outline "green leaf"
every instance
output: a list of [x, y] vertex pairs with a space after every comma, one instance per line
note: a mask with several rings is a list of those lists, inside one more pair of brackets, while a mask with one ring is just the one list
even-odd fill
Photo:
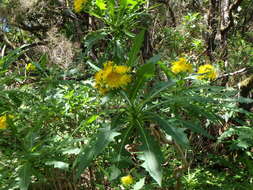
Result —
[[96, 115], [92, 115], [90, 118], [85, 121], [85, 122], [87, 125], [90, 124], [96, 120], [99, 116], [100, 115], [94, 114]]
[[71, 148], [63, 150], [62, 154], [64, 154], [65, 156], [65, 154], [69, 155], [73, 154], [76, 155], [80, 153], [80, 148]]
[[137, 71], [136, 76], [136, 80], [134, 84], [133, 85], [132, 90], [130, 95], [130, 99], [135, 99], [136, 96], [139, 89], [143, 86], [146, 81], [147, 80], [153, 77], [155, 73], [155, 64], [157, 63], [159, 56], [154, 56], [154, 57], [147, 61], [147, 63], [141, 66]]
[[96, 0], [96, 5], [100, 8], [98, 9], [105, 10], [106, 9], [106, 5], [104, 1], [105, 0]]
[[189, 141], [187, 137], [187, 134], [183, 131], [185, 131], [185, 128], [180, 128], [176, 126], [175, 126], [171, 128], [174, 132], [176, 134], [179, 136], [180, 136], [180, 138], [183, 143], [181, 145], [185, 146], [183, 147], [185, 148], [189, 147]]
[[184, 148], [188, 148], [189, 147], [188, 140], [186, 140], [182, 130], [180, 130], [176, 127], [174, 125], [171, 121], [170, 123], [169, 120], [166, 120], [160, 116], [156, 114], [152, 113], [151, 112], [150, 117], [151, 119], [157, 122], [158, 125], [163, 129], [165, 133], [169, 135], [174, 139], [176, 143], [180, 145]]
[[48, 62], [48, 59], [46, 54], [45, 54], [41, 56], [39, 60], [39, 65], [40, 65], [44, 68]]
[[145, 178], [146, 177], [142, 178], [137, 182], [136, 183], [133, 187], [133, 190], [140, 190], [144, 187], [145, 183]]
[[229, 99], [225, 99], [229, 101], [230, 100], [232, 102], [234, 102], [232, 101], [242, 103], [249, 104], [253, 102], [253, 99], [252, 98], [238, 97], [238, 99], [233, 98]]
[[18, 175], [20, 179], [20, 181], [19, 186], [20, 190], [28, 190], [28, 188], [30, 184], [31, 180], [31, 176], [32, 172], [31, 171], [31, 167], [29, 163], [25, 163], [19, 170]]
[[139, 0], [121, 0], [120, 3], [120, 8], [123, 9], [132, 9], [138, 4], [140, 4], [144, 2], [145, 1]]
[[218, 122], [222, 119], [221, 118], [210, 110], [203, 109], [202, 107], [192, 104], [181, 104], [182, 107], [186, 108], [186, 110], [189, 114], [197, 116], [199, 115], [204, 117], [215, 123], [220, 123]]
[[168, 81], [170, 82], [164, 82], [160, 84], [157, 88], [154, 88], [150, 94], [142, 103], [142, 105], [144, 105], [148, 102], [150, 101], [158, 95], [163, 91], [170, 87], [174, 86], [176, 83], [172, 81]]
[[236, 134], [238, 134], [238, 130], [237, 132], [236, 128], [231, 128], [233, 127], [230, 128], [223, 133], [222, 133], [220, 137], [218, 137], [218, 143], [220, 143], [224, 141], [225, 139], [230, 137]]
[[9, 66], [19, 58], [19, 56], [20, 56], [25, 52], [22, 48], [26, 47], [24, 46], [26, 45], [22, 46], [18, 48], [17, 48], [10, 52], [5, 56], [0, 59], [0, 70], [4, 70], [8, 69]]
[[97, 43], [101, 40], [105, 38], [108, 34], [105, 31], [101, 30], [97, 30], [97, 31], [89, 33], [86, 37], [84, 43], [84, 44], [86, 48], [85, 54], [87, 54], [90, 49]]
[[161, 186], [162, 180], [162, 170], [161, 165], [163, 160], [163, 156], [160, 148], [156, 141], [153, 140], [153, 136], [152, 138], [145, 129], [139, 124], [139, 126], [141, 137], [142, 147], [141, 145], [140, 150], [142, 153], [139, 157], [139, 159], [143, 160], [144, 162], [141, 166], [145, 168], [149, 173], [152, 178]]
[[169, 79], [173, 77], [171, 76], [173, 76], [171, 71], [169, 67], [163, 62], [159, 61], [161, 62], [158, 62], [158, 66], [159, 65], [161, 69], [164, 73], [166, 76], [168, 80], [171, 80]]
[[240, 126], [236, 127], [232, 127], [230, 128], [221, 135], [218, 139], [218, 143], [224, 142], [226, 139], [227, 138], [232, 136], [235, 135], [237, 136], [236, 140], [229, 140], [227, 141], [231, 143], [230, 149], [246, 149], [252, 146], [253, 144], [253, 131], [252, 127]]
[[133, 46], [130, 51], [129, 56], [128, 54], [129, 59], [127, 63], [128, 66], [132, 67], [135, 63], [137, 60], [137, 56], [139, 52], [143, 42], [144, 36], [145, 31], [142, 31], [135, 37]]
[[181, 119], [181, 120], [178, 121], [180, 122], [184, 125], [183, 126], [190, 129], [194, 132], [199, 133], [209, 138], [213, 139], [214, 137], [209, 134], [208, 133], [207, 131], [202, 128], [198, 122], [193, 123], [189, 121], [185, 121]]
[[126, 29], [124, 29], [123, 32], [128, 36], [131, 38], [134, 38], [135, 36], [135, 34], [131, 32]]
[[[125, 145], [125, 144], [128, 138], [131, 133], [131, 132], [134, 127], [135, 126], [131, 124], [129, 125], [128, 125], [125, 131], [122, 131], [121, 140], [120, 144], [119, 145], [118, 151], [117, 152], [118, 154], [116, 158], [117, 165], [118, 167], [120, 160], [121, 162], [122, 153], [125, 148], [124, 149]], [[113, 121], [112, 126], [115, 125], [113, 126], [117, 127], [115, 126], [120, 127], [125, 123], [126, 119], [123, 115], [118, 115]], [[124, 115], [124, 112], [123, 113]]]
[[114, 130], [112, 130], [108, 127], [106, 128], [102, 128], [91, 140], [88, 145], [84, 146], [78, 156], [74, 163], [74, 168], [75, 166], [77, 170], [76, 175], [76, 177], [79, 177], [82, 173], [87, 166], [88, 168], [88, 166], [92, 160], [96, 158], [107, 146], [107, 145], [115, 139], [113, 138], [117, 136], [121, 133], [119, 133]]
[[121, 0], [120, 3], [120, 9], [123, 10], [127, 7], [127, 0]]
[[36, 148], [36, 144], [38, 140], [38, 129], [37, 129], [33, 128], [35, 129], [29, 131], [25, 137], [23, 138], [24, 142], [23, 140], [24, 144], [24, 149], [25, 147], [26, 151], [30, 152], [31, 150], [31, 152], [35, 150], [33, 149]]
[[18, 92], [18, 91], [13, 90], [12, 90], [5, 91], [8, 93], [8, 97], [12, 100], [17, 107], [19, 107], [22, 103], [22, 99], [21, 99], [23, 94]]
[[137, 78], [141, 78], [148, 79], [153, 77], [155, 72], [155, 66], [156, 62], [155, 60], [157, 59], [149, 59], [151, 60], [147, 61], [147, 63], [143, 65], [138, 69], [136, 74], [137, 76]]
[[49, 161], [44, 164], [49, 165], [53, 165], [55, 169], [56, 168], [57, 168], [65, 170], [69, 168], [69, 164], [61, 161]]
[[115, 15], [114, 17], [115, 13], [115, 6], [116, 8], [115, 1], [113, 0], [109, 0], [107, 1], [109, 10], [109, 14], [111, 18], [115, 18]]
[[155, 69], [155, 65], [151, 62], [149, 63], [147, 63], [143, 65], [138, 69], [136, 74], [137, 76], [137, 78], [143, 79], [141, 78], [147, 79], [152, 78], [154, 75]]
[[91, 66], [95, 71], [97, 71], [101, 70], [101, 69], [89, 61], [87, 61], [87, 64]]
[[118, 177], [121, 173], [120, 169], [114, 165], [113, 165], [108, 169], [110, 170], [110, 174], [109, 179], [111, 181], [117, 178], [118, 178]]
[[243, 140], [239, 140], [237, 144], [238, 148], [242, 149], [246, 149], [250, 147], [252, 145], [247, 142], [248, 141]]

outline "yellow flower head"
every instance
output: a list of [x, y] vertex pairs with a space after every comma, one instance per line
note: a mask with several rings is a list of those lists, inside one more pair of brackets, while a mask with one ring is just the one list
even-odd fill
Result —
[[121, 183], [125, 186], [126, 186], [130, 185], [134, 183], [133, 177], [130, 175], [126, 175], [128, 176], [121, 177]]
[[74, 9], [76, 13], [77, 11], [77, 13], [81, 11], [84, 5], [86, 4], [87, 0], [74, 0]]
[[125, 86], [131, 82], [131, 75], [127, 73], [131, 72], [130, 71], [130, 67], [125, 66], [121, 65], [113, 65], [115, 64], [111, 61], [109, 61], [104, 64], [104, 68], [96, 73], [94, 78], [96, 83], [95, 87], [98, 88], [101, 94], [104, 94], [109, 91], [113, 89], [120, 88]]
[[181, 72], [191, 72], [193, 71], [192, 66], [192, 65], [186, 62], [188, 61], [184, 58], [179, 58], [179, 60], [172, 63], [171, 70], [173, 73], [177, 74]]
[[5, 129], [9, 126], [8, 125], [7, 119], [9, 118], [13, 118], [13, 116], [12, 115], [8, 116], [6, 115], [4, 115], [0, 117], [0, 131], [1, 129]]
[[28, 72], [36, 70], [36, 66], [31, 63], [30, 63], [26, 65], [26, 71]]
[[217, 72], [213, 66], [209, 64], [205, 64], [205, 65], [200, 66], [197, 73], [200, 74], [202, 74], [197, 77], [199, 79], [209, 79], [213, 80], [217, 78], [218, 75]]

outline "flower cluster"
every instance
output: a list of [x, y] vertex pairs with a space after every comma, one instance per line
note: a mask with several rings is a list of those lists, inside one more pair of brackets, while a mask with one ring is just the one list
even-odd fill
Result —
[[127, 186], [133, 184], [134, 181], [132, 176], [130, 175], [126, 175], [128, 176], [121, 177], [121, 183], [125, 186]]
[[205, 65], [200, 66], [197, 73], [201, 75], [198, 76], [198, 79], [209, 79], [213, 80], [217, 78], [218, 75], [217, 72], [213, 66], [209, 64], [205, 64]]
[[96, 73], [95, 76], [95, 80], [96, 84], [95, 87], [98, 88], [101, 94], [104, 94], [109, 91], [115, 89], [120, 88], [125, 86], [129, 83], [131, 82], [131, 75], [129, 74], [130, 70], [130, 67], [121, 65], [116, 65], [111, 61], [109, 61], [104, 64], [104, 68]]
[[185, 58], [179, 58], [179, 60], [172, 63], [171, 70], [173, 73], [177, 74], [183, 72], [192, 72], [193, 70], [192, 65], [188, 63], [187, 62]]
[[[216, 70], [213, 65], [208, 64], [204, 64], [206, 65], [203, 65], [198, 68], [198, 73], [197, 71], [198, 76], [197, 78], [201, 80], [205, 79], [212, 80], [216, 79], [218, 75], [217, 71]], [[174, 62], [172, 62], [171, 70], [174, 74], [178, 74], [182, 72], [187, 72], [189, 73], [193, 72], [193, 68], [191, 64], [187, 62], [185, 58], [179, 58], [179, 60]]]
[[74, 9], [76, 13], [77, 11], [77, 13], [81, 11], [83, 7], [84, 4], [86, 4], [87, 0], [74, 0]]

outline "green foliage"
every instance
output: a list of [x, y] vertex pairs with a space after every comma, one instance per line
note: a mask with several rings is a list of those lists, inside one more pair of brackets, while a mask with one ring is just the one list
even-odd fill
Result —
[[[144, 0], [136, 1], [131, 1], [127, 0], [121, 1], [117, 3], [113, 1], [98, 0], [87, 9], [83, 9], [88, 13], [93, 16], [97, 18], [101, 22], [101, 26], [97, 31], [91, 32], [86, 35], [84, 40], [84, 44], [86, 48], [85, 55], [89, 55], [95, 49], [99, 49], [101, 55], [99, 60], [109, 60], [107, 59], [115, 60], [120, 62], [124, 62], [128, 61], [129, 64], [134, 64], [136, 56], [133, 52], [137, 53], [140, 51], [134, 51], [140, 48], [143, 38], [142, 39], [143, 33], [142, 31], [139, 36], [136, 36], [134, 30], [143, 30], [145, 25], [142, 21], [142, 17], [147, 16], [147, 13], [145, 9], [143, 9]], [[140, 40], [136, 40], [136, 45], [134, 46], [132, 51], [130, 51], [129, 60], [126, 60], [128, 49], [129, 48], [128, 41], [132, 41], [135, 37]], [[100, 49], [101, 43], [103, 48]]]
[[[252, 105], [252, 97], [237, 97], [237, 72], [226, 75], [222, 73], [233, 72], [245, 66], [252, 67], [252, 35], [250, 21], [252, 11], [251, 0], [243, 1], [236, 10], [232, 10], [231, 27], [226, 35], [221, 37], [222, 33], [216, 20], [223, 21], [220, 9], [213, 12], [208, 1], [188, 1], [160, 2], [140, 0], [100, 0], [88, 1], [82, 5], [82, 11], [77, 13], [71, 11], [70, 1], [49, 1], [19, 3], [12, 1], [2, 1], [0, 7], [0, 123], [0, 189], [16, 190], [41, 189], [61, 189], [65, 188], [78, 189], [135, 189], [182, 189], [252, 189], [252, 140], [253, 132], [251, 128], [252, 113], [244, 110], [238, 105], [243, 104]], [[126, 73], [131, 77], [126, 85], [111, 88], [103, 94], [99, 94], [96, 88], [98, 80], [93, 76], [95, 72], [101, 71], [102, 64], [110, 61], [121, 68], [130, 68]], [[200, 80], [197, 73], [198, 65], [213, 64], [215, 68], [219, 69], [220, 77], [214, 80]], [[192, 66], [194, 70], [175, 73], [171, 68], [172, 62], [181, 58], [185, 59]], [[112, 67], [103, 73], [105, 86], [108, 79], [115, 83], [119, 82], [121, 73], [115, 71], [117, 67]], [[119, 178], [128, 175], [134, 176], [134, 184], [124, 187]], [[229, 128], [217, 139], [222, 146], [215, 146], [216, 138], [225, 127]], [[61, 63], [62, 55], [70, 61]], [[245, 117], [239, 118], [242, 113]]]
[[[208, 86], [203, 88], [197, 84], [190, 89], [184, 85], [184, 79], [175, 79], [175, 81], [163, 82], [157, 83], [155, 87], [149, 89], [148, 86], [155, 75], [155, 67], [159, 60], [159, 56], [155, 56], [149, 60], [143, 65], [136, 65], [136, 72], [134, 80], [126, 89], [118, 90], [108, 94], [108, 98], [113, 102], [117, 99], [119, 105], [123, 105], [121, 109], [113, 111], [113, 128], [121, 133], [117, 137], [117, 142], [120, 143], [119, 153], [117, 157], [117, 163], [122, 162], [124, 152], [123, 148], [126, 144], [128, 139], [134, 139], [134, 143], [140, 144], [138, 156], [143, 163], [141, 165], [160, 186], [162, 185], [162, 172], [161, 165], [163, 162], [163, 155], [161, 149], [153, 138], [148, 126], [153, 122], [157, 123], [159, 128], [172, 138], [179, 147], [186, 149], [190, 147], [186, 132], [186, 129], [191, 129], [208, 137], [212, 137], [197, 123], [200, 123], [200, 118], [208, 119], [216, 124], [220, 119], [217, 115], [213, 113], [212, 107], [207, 108], [206, 102], [210, 104], [217, 102], [213, 98], [204, 96], [206, 90], [212, 94], [212, 87]], [[79, 169], [79, 176], [85, 168], [105, 147], [110, 141], [104, 142], [103, 138], [95, 134], [93, 143], [84, 146], [84, 153], [80, 153], [76, 162]], [[192, 121], [184, 118], [180, 116], [180, 111], [192, 117]], [[139, 37], [137, 37], [135, 44], [139, 44]], [[134, 45], [133, 51], [139, 51]], [[197, 95], [199, 91], [203, 91], [201, 95]], [[138, 55], [134, 52], [130, 55]], [[213, 91], [218, 94], [221, 91]], [[195, 122], [192, 122], [194, 117]]]
[[91, 143], [87, 145], [82, 149], [81, 150], [73, 166], [77, 168], [77, 170], [76, 174], [78, 178], [82, 173], [84, 169], [88, 166], [89, 166], [90, 162], [102, 152], [108, 144], [114, 140], [114, 137], [118, 136], [120, 134], [115, 131], [109, 129], [111, 128], [106, 127], [108, 128], [100, 129], [100, 131], [96, 136], [95, 134], [96, 139], [91, 139]]
[[242, 171], [243, 170], [231, 171], [232, 172], [237, 172], [237, 174], [233, 175], [233, 176], [227, 172], [224, 171], [220, 172], [206, 168], [197, 167], [199, 168], [195, 169], [184, 176], [183, 183], [185, 184], [185, 188], [192, 190], [198, 189], [202, 190], [207, 189], [212, 189], [223, 190], [221, 189], [230, 190], [238, 190], [240, 189], [247, 190], [252, 188], [252, 184], [251, 184], [246, 180], [242, 180], [248, 177], [247, 174]]
[[21, 190], [27, 190], [31, 181], [31, 167], [29, 163], [25, 163], [19, 170], [20, 184], [19, 186]]
[[154, 141], [143, 127], [144, 126], [139, 126], [139, 132], [141, 135], [141, 141], [143, 145], [139, 148], [142, 153], [139, 158], [139, 159], [144, 161], [142, 165], [141, 166], [145, 168], [146, 171], [148, 171], [152, 178], [161, 186], [162, 182], [162, 171], [161, 164], [163, 160], [162, 152], [161, 152], [160, 148], [156, 142]]
[[[13, 166], [11, 175], [4, 170], [9, 171], [8, 165], [0, 165], [1, 177], [1, 188], [15, 189], [17, 187], [24, 190], [35, 183], [48, 182], [50, 174], [56, 168], [68, 172], [70, 171], [69, 165], [72, 161], [71, 157], [80, 152], [77, 145], [85, 139], [75, 135], [78, 131], [88, 134], [96, 130], [97, 126], [94, 121], [98, 116], [90, 112], [96, 105], [96, 101], [87, 94], [93, 93], [90, 85], [81, 83], [73, 85], [71, 82], [67, 83], [53, 79], [56, 76], [51, 76], [51, 81], [47, 80], [46, 84], [42, 82], [40, 87], [34, 89], [33, 84], [23, 85], [22, 88], [16, 87], [9, 89], [5, 88], [5, 79], [9, 77], [15, 79], [17, 76], [17, 72], [4, 74], [0, 82], [2, 87], [0, 94], [1, 99], [0, 102], [1, 107], [0, 111], [1, 115], [8, 114], [13, 118], [9, 123], [8, 128], [0, 131], [2, 137], [0, 141], [1, 152], [0, 153], [4, 160]], [[39, 63], [44, 69], [46, 58], [42, 57]]]
[[129, 58], [128, 63], [127, 61], [127, 65], [131, 66], [135, 65], [135, 61], [139, 60], [138, 59], [138, 54], [143, 43], [144, 33], [144, 31], [141, 32], [135, 37], [133, 46], [130, 51], [128, 56]]
[[[239, 150], [242, 149], [244, 150], [249, 148], [253, 146], [252, 141], [253, 135], [253, 131], [252, 127], [243, 126], [240, 126], [236, 127], [232, 127], [225, 131], [218, 139], [218, 141], [219, 143], [224, 142], [231, 143], [230, 146], [230, 147], [233, 151], [235, 149]], [[235, 136], [236, 136], [236, 139], [234, 140], [225, 141], [227, 138]]]

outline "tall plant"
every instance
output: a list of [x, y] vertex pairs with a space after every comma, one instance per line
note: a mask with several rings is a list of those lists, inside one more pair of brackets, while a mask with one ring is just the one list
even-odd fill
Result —
[[[95, 76], [96, 87], [104, 97], [105, 94], [109, 100], [118, 108], [114, 111], [110, 108], [106, 111], [113, 114], [111, 121], [107, 126], [103, 128], [92, 138], [88, 144], [84, 146], [75, 162], [74, 167], [77, 171], [77, 176], [80, 176], [84, 169], [112, 142], [119, 144], [116, 161], [117, 166], [121, 160], [125, 150], [125, 146], [131, 138], [133, 142], [138, 145], [138, 157], [142, 163], [141, 165], [160, 186], [162, 185], [162, 169], [161, 165], [164, 159], [161, 147], [159, 144], [159, 139], [156, 139], [151, 130], [151, 124], [155, 124], [161, 134], [165, 134], [172, 137], [175, 143], [177, 149], [181, 152], [189, 147], [187, 136], [184, 130], [190, 129], [194, 132], [200, 133], [208, 137], [212, 137], [200, 126], [200, 118], [204, 117], [216, 122], [220, 119], [213, 112], [209, 113], [210, 110], [205, 110], [206, 103], [217, 103], [211, 98], [203, 97], [194, 92], [201, 90], [201, 86], [189, 88], [186, 88], [186, 79], [182, 78], [178, 79], [169, 77], [167, 81], [155, 81], [154, 78], [156, 74], [156, 67], [160, 66], [168, 77], [172, 76], [173, 72], [162, 64], [159, 64], [160, 56], [155, 56], [150, 59], [144, 64], [135, 63], [138, 59], [138, 53], [142, 45], [143, 31], [136, 38], [133, 46], [129, 54], [128, 60], [125, 65], [119, 65], [111, 61], [104, 63], [104, 68], [99, 70]], [[210, 71], [206, 71], [197, 75], [200, 76], [206, 75]], [[187, 115], [179, 114], [181, 108]], [[188, 120], [187, 117], [193, 117]]]

